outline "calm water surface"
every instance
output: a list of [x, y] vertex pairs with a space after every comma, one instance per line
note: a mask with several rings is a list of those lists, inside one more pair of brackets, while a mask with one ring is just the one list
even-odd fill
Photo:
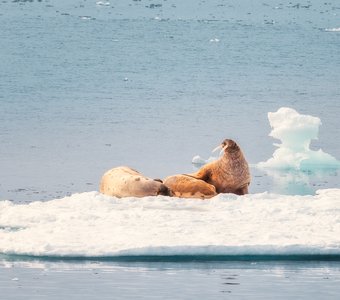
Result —
[[6, 295], [4, 299], [59, 299], [63, 298], [72, 299], [92, 299], [100, 297], [100, 299], [242, 299], [315, 299], [338, 299], [340, 291], [340, 262], [310, 262], [306, 261], [294, 262], [238, 261], [228, 262], [139, 262], [132, 263], [91, 261], [87, 262], [48, 262], [38, 261], [0, 261], [1, 270], [0, 275], [0, 288], [2, 295]]

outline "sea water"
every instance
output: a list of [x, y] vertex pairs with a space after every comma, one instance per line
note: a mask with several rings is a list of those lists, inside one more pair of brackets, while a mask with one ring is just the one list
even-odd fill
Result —
[[185, 299], [273, 299], [274, 295], [278, 299], [337, 299], [339, 294], [340, 270], [340, 262], [327, 262], [289, 261], [285, 262], [253, 261], [178, 262], [172, 261], [130, 262], [90, 261], [84, 262], [74, 261], [51, 261], [23, 260], [19, 262], [8, 261], [0, 263], [0, 288], [3, 299], [59, 299], [63, 298], [76, 299]]
[[[75, 192], [96, 190], [101, 176], [109, 168], [120, 165], [128, 165], [151, 177], [163, 178], [167, 175], [194, 171], [190, 161], [195, 154], [209, 157], [211, 150], [225, 138], [233, 138], [240, 144], [249, 163], [254, 164], [269, 159], [274, 150], [267, 113], [276, 111], [281, 107], [291, 107], [300, 113], [320, 118], [322, 122], [318, 140], [313, 140], [311, 148], [322, 149], [336, 158], [340, 158], [338, 122], [339, 106], [339, 32], [329, 30], [339, 28], [338, 19], [339, 9], [337, 3], [318, 1], [299, 3], [268, 1], [256, 3], [252, 1], [214, 1], [209, 3], [193, 1], [163, 1], [159, 3], [146, 1], [113, 1], [108, 5], [98, 4], [94, 1], [1, 1], [0, 6], [1, 38], [0, 93], [1, 100], [0, 157], [1, 161], [0, 182], [1, 198], [19, 201], [46, 200]], [[252, 193], [265, 191], [280, 192], [266, 175], [253, 171]], [[319, 187], [334, 187], [337, 181], [332, 174], [324, 180], [314, 180], [308, 192], [313, 193]]]
[[[201, 286], [200, 295], [208, 293], [207, 286], [214, 287], [210, 298], [230, 294], [241, 297], [279, 296], [278, 289], [271, 288], [270, 283], [286, 291], [288, 296], [309, 297], [310, 293], [319, 298], [335, 299], [339, 289], [339, 267], [337, 262], [286, 263], [276, 261], [302, 254], [304, 259], [337, 259], [339, 248], [338, 190], [339, 182], [338, 169], [257, 168], [258, 164], [274, 158], [282, 136], [270, 134], [274, 130], [267, 113], [277, 113], [281, 107], [292, 109], [301, 115], [319, 119], [318, 134], [310, 137], [309, 151], [324, 151], [339, 161], [340, 65], [339, 4], [335, 1], [204, 1], [65, 1], [5, 1], [0, 2], [0, 194], [1, 204], [1, 252], [7, 254], [2, 259], [2, 289], [8, 299], [18, 299], [23, 293], [52, 299], [58, 291], [72, 294], [71, 286], [91, 294], [76, 274], [90, 282], [94, 281], [86, 257], [95, 256], [94, 263], [101, 266], [97, 274], [106, 278], [99, 293], [118, 296], [108, 282], [119, 281], [127, 298], [136, 287], [131, 280], [145, 285], [139, 296], [146, 299], [156, 289], [155, 295], [176, 295], [176, 287], [182, 291], [179, 297], [192, 299], [194, 287]], [[249, 197], [221, 195], [209, 203], [162, 198], [121, 200], [96, 195], [100, 178], [107, 169], [120, 165], [128, 165], [151, 177], [163, 178], [169, 174], [192, 172], [198, 167], [190, 162], [194, 156], [209, 157], [212, 151], [225, 137], [238, 141], [251, 167], [252, 179]], [[138, 263], [128, 261], [118, 267], [113, 258], [120, 252], [136, 256], [152, 254], [162, 257], [187, 254], [190, 260], [202, 260], [206, 254], [219, 256], [197, 264], [183, 261], [164, 266], [162, 262], [143, 262], [144, 273]], [[224, 284], [237, 289], [222, 289], [222, 274], [253, 274], [238, 285]], [[52, 265], [42, 256], [80, 256], [78, 263], [57, 262]], [[236, 265], [230, 262], [230, 255], [238, 255], [235, 261], [245, 254], [248, 261]], [[32, 260], [17, 255], [34, 255], [42, 267], [31, 266]], [[255, 263], [265, 257], [253, 254], [271, 256], [273, 263]], [[268, 283], [260, 292], [258, 277]], [[279, 282], [273, 269], [282, 269]], [[41, 276], [40, 270], [50, 270], [50, 276]], [[169, 277], [167, 267], [173, 270], [174, 277]], [[75, 299], [85, 296], [75, 292]], [[32, 287], [31, 275], [37, 279]], [[107, 256], [109, 261], [97, 262]], [[49, 287], [44, 295], [44, 283]], [[216, 264], [213, 259], [223, 260]]]

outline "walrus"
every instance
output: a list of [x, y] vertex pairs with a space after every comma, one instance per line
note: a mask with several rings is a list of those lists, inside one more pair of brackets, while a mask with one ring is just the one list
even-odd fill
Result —
[[155, 196], [159, 195], [172, 196], [171, 190], [158, 179], [154, 180], [143, 175], [137, 171], [129, 167], [125, 166], [120, 166], [107, 171], [101, 179], [100, 186], [100, 193], [110, 196], [120, 197], [136, 197]]
[[170, 176], [164, 179], [164, 183], [167, 187], [171, 189], [175, 197], [192, 198], [202, 198], [200, 199], [210, 198], [217, 195], [216, 190], [214, 186], [202, 180], [197, 179], [189, 175], [183, 174], [176, 175]]
[[214, 150], [221, 149], [224, 155], [217, 160], [205, 165], [195, 173], [189, 174], [181, 174], [170, 176], [164, 179], [164, 184], [170, 188], [175, 196], [190, 198], [210, 198], [220, 193], [233, 193], [239, 195], [243, 195], [248, 193], [248, 187], [250, 183], [250, 178], [249, 167], [239, 146], [232, 140], [226, 139]]
[[217, 193], [233, 193], [239, 195], [243, 195], [248, 193], [248, 188], [251, 178], [248, 164], [240, 148], [234, 140], [226, 139], [215, 149], [222, 149], [223, 155], [217, 160], [209, 163], [201, 167], [197, 172], [190, 175], [197, 179], [202, 180], [215, 187]]

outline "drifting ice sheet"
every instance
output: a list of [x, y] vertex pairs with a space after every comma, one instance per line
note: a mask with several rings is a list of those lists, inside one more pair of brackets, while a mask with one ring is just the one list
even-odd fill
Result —
[[316, 196], [291, 196], [268, 194], [267, 193], [241, 196], [229, 194], [221, 194], [208, 201], [162, 197], [130, 198], [120, 199], [108, 197], [95, 192], [77, 194], [66, 198], [20, 205], [7, 201], [0, 201], [0, 253], [15, 254], [24, 254], [40, 256], [112, 256], [135, 255], [247, 255], [340, 254], [340, 189], [319, 190]]

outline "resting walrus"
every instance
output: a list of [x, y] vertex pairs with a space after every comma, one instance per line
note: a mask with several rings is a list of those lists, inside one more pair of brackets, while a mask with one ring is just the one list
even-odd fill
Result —
[[222, 148], [223, 154], [219, 159], [205, 165], [195, 173], [191, 174], [191, 176], [204, 181], [214, 186], [215, 186], [217, 193], [233, 193], [239, 195], [243, 195], [248, 193], [248, 188], [251, 178], [248, 164], [240, 148], [235, 141], [226, 138], [218, 148]]
[[106, 195], [120, 197], [136, 197], [155, 196], [159, 195], [172, 196], [172, 191], [159, 180], [154, 180], [150, 178], [144, 176], [140, 173], [126, 166], [114, 168], [106, 172], [103, 176], [101, 180], [100, 187], [100, 192]]
[[164, 184], [172, 190], [174, 196], [186, 198], [210, 198], [217, 195], [216, 190], [214, 186], [202, 180], [197, 179], [189, 175], [183, 174], [176, 175], [170, 176], [164, 179]]

